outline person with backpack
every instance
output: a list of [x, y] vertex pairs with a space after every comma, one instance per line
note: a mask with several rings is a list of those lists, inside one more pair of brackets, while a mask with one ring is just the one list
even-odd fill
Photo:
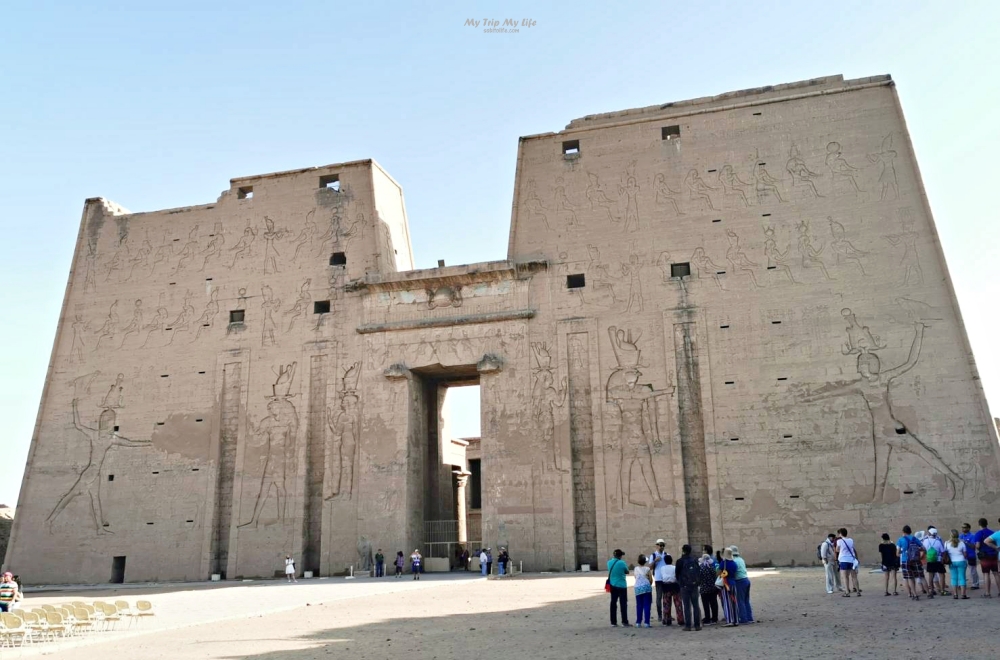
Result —
[[682, 548], [682, 555], [677, 563], [677, 580], [680, 587], [685, 622], [684, 631], [692, 630], [701, 631], [701, 615], [699, 602], [700, 598], [700, 568], [697, 560], [692, 555], [692, 547], [686, 543]]
[[614, 549], [613, 558], [607, 562], [608, 576], [606, 586], [611, 596], [610, 617], [612, 627], [618, 627], [616, 605], [620, 605], [622, 624], [626, 628], [631, 627], [628, 620], [627, 583], [628, 566], [622, 558], [624, 552], [620, 549]]
[[939, 593], [944, 596], [949, 594], [945, 580], [945, 570], [943, 560], [945, 549], [943, 541], [938, 535], [938, 531], [935, 527], [929, 526], [925, 537], [922, 542], [925, 550], [927, 579], [930, 591], [929, 598], [933, 597]]
[[905, 524], [902, 529], [903, 534], [897, 541], [897, 556], [899, 557], [902, 570], [902, 577], [911, 600], [919, 600], [919, 595], [917, 587], [917, 580], [923, 578], [923, 566], [921, 560], [924, 553], [923, 545], [913, 536], [911, 527]]
[[858, 570], [860, 562], [853, 539], [848, 536], [848, 531], [845, 527], [838, 530], [837, 546], [839, 567], [845, 576], [845, 590], [844, 597], [850, 597], [852, 590], [852, 580], [853, 582], [853, 590], [857, 596], [861, 596], [862, 592], [858, 579]]
[[839, 592], [844, 592], [841, 582], [839, 567], [836, 556], [836, 534], [830, 533], [827, 538], [818, 548], [818, 554], [819, 558], [824, 564], [826, 580], [826, 594], [833, 594], [835, 590]]

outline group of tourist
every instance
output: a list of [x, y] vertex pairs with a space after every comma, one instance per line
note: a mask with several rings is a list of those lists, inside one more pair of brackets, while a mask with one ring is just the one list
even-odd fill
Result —
[[[911, 600], [918, 600], [922, 594], [929, 598], [951, 595], [954, 600], [969, 600], [968, 590], [980, 590], [980, 568], [985, 588], [984, 598], [992, 598], [992, 586], [996, 586], [1000, 598], [1000, 575], [998, 571], [998, 547], [1000, 543], [1000, 533], [989, 528], [987, 519], [982, 518], [978, 520], [979, 530], [973, 533], [970, 523], [964, 523], [960, 530], [952, 529], [946, 540], [933, 525], [926, 530], [913, 533], [911, 526], [904, 524], [901, 535], [894, 544], [888, 533], [883, 533], [878, 548], [884, 580], [884, 596], [898, 596], [898, 574], [901, 570], [904, 584]], [[841, 593], [844, 597], [861, 596], [862, 592], [858, 580], [860, 561], [853, 539], [849, 538], [847, 529], [842, 528], [835, 534], [831, 533], [818, 548], [818, 554], [825, 567], [827, 594]]]
[[655, 549], [648, 555], [640, 554], [633, 568], [623, 558], [624, 552], [617, 548], [608, 562], [606, 589], [611, 595], [610, 616], [611, 625], [617, 628], [620, 609], [622, 626], [631, 627], [628, 616], [627, 577], [632, 572], [636, 605], [636, 627], [650, 628], [652, 603], [655, 597], [656, 618], [664, 626], [672, 626], [674, 621], [686, 631], [701, 631], [703, 625], [718, 625], [720, 604], [725, 622], [723, 628], [755, 623], [750, 598], [750, 585], [745, 562], [736, 545], [713, 552], [712, 546], [704, 545], [700, 557], [693, 554], [691, 545], [682, 545], [680, 556], [675, 563], [673, 557], [665, 551], [665, 539], [657, 539]]

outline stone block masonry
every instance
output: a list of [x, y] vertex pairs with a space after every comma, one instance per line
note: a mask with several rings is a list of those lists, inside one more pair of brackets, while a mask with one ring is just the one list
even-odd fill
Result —
[[301, 569], [328, 575], [365, 565], [374, 549], [431, 552], [424, 532], [458, 515], [457, 486], [467, 466], [439, 423], [441, 392], [449, 385], [480, 383], [483, 421], [477, 469], [483, 544], [506, 545], [527, 570], [570, 569], [601, 562], [617, 546], [638, 554], [654, 541], [738, 544], [749, 562], [810, 563], [819, 537], [846, 525], [862, 547], [874, 547], [881, 532], [931, 520], [944, 530], [987, 513], [1000, 497], [997, 442], [892, 80], [887, 75], [848, 81], [836, 76], [576, 119], [564, 131], [520, 138], [507, 260], [414, 271], [402, 188], [371, 160], [234, 179], [215, 203], [137, 214], [103, 199], [87, 199], [5, 564], [29, 583], [171, 580], [271, 576], [291, 553]]

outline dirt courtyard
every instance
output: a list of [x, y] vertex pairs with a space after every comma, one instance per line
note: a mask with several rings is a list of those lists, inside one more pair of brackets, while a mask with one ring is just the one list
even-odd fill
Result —
[[[191, 585], [142, 589], [48, 592], [28, 597], [27, 608], [47, 602], [122, 598], [151, 600], [159, 614], [140, 629], [94, 634], [81, 642], [67, 641], [5, 651], [5, 657], [44, 655], [51, 658], [204, 659], [304, 660], [316, 658], [383, 659], [393, 657], [443, 660], [453, 658], [562, 658], [628, 658], [668, 652], [674, 657], [725, 659], [760, 658], [871, 658], [994, 657], [994, 625], [1000, 618], [1000, 598], [983, 599], [974, 591], [970, 600], [935, 599], [912, 602], [906, 596], [884, 597], [881, 575], [865, 573], [860, 577], [864, 596], [845, 598], [825, 594], [822, 569], [780, 569], [751, 572], [753, 605], [758, 624], [734, 628], [708, 627], [698, 633], [657, 625], [650, 629], [610, 628], [603, 573], [529, 576], [487, 581], [471, 575], [429, 575], [419, 582], [408, 579], [310, 580], [291, 585], [272, 581], [228, 586]], [[630, 590], [629, 616], [634, 623], [634, 599]]]

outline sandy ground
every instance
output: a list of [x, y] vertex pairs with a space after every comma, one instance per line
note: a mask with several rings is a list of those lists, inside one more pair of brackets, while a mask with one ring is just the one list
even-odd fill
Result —
[[[487, 581], [474, 576], [427, 576], [418, 583], [408, 579], [313, 580], [292, 585], [270, 582], [223, 586], [186, 585], [158, 588], [47, 593], [30, 596], [29, 605], [74, 600], [145, 598], [153, 602], [158, 614], [139, 630], [97, 633], [81, 641], [48, 643], [23, 650], [4, 649], [3, 658], [44, 656], [75, 659], [234, 658], [303, 660], [317, 658], [381, 659], [394, 657], [438, 659], [499, 658], [627, 658], [667, 652], [673, 657], [723, 659], [762, 658], [861, 658], [996, 657], [994, 630], [1000, 618], [1000, 598], [982, 599], [976, 591], [967, 602], [943, 598], [913, 602], [904, 595], [884, 598], [880, 575], [862, 574], [863, 597], [827, 596], [820, 569], [780, 569], [751, 573], [753, 605], [758, 624], [736, 628], [709, 627], [698, 633], [657, 626], [651, 629], [610, 628], [603, 574], [532, 576]], [[630, 616], [634, 621], [634, 602], [630, 592]]]

